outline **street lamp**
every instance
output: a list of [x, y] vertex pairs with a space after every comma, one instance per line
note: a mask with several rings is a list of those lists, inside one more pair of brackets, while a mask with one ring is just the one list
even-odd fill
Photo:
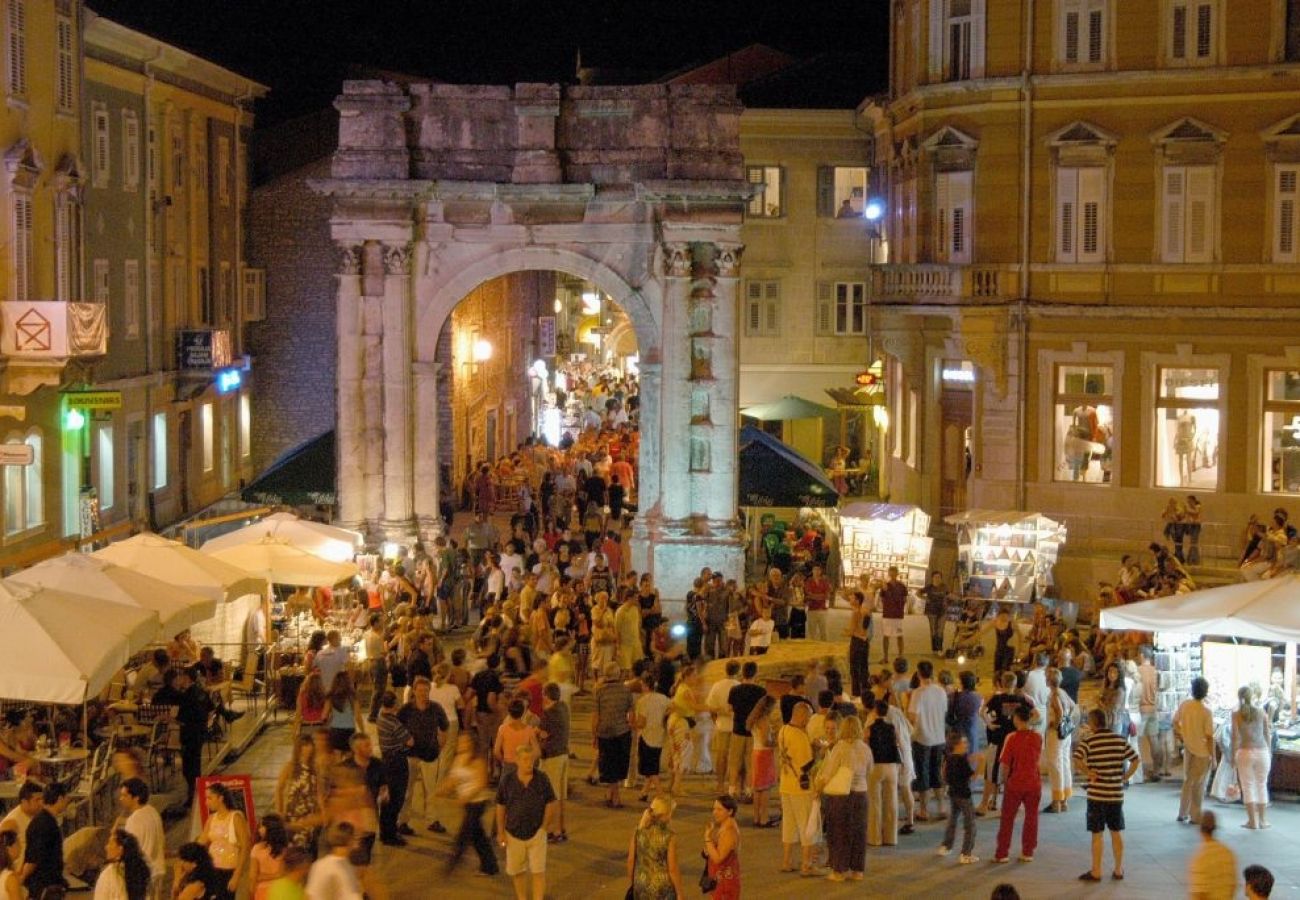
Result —
[[868, 221], [874, 222], [878, 220], [883, 216], [885, 208], [883, 202], [877, 198], [871, 198], [865, 206], [864, 215]]
[[491, 359], [493, 354], [493, 347], [490, 341], [486, 339], [480, 338], [474, 341], [472, 349], [472, 358], [475, 363], [484, 362]]

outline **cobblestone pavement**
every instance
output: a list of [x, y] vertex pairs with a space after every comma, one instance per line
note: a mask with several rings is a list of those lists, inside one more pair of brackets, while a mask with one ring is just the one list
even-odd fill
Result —
[[[868, 850], [866, 895], [885, 897], [984, 897], [999, 882], [1013, 882], [1024, 898], [1168, 898], [1186, 895], [1186, 865], [1200, 838], [1195, 828], [1176, 824], [1179, 781], [1131, 787], [1125, 806], [1127, 825], [1126, 881], [1084, 885], [1075, 880], [1089, 865], [1083, 798], [1077, 796], [1068, 814], [1040, 816], [1040, 845], [1032, 864], [991, 865], [997, 819], [979, 819], [976, 853], [983, 861], [971, 866], [958, 866], [955, 855], [940, 859], [933, 854], [942, 834], [942, 824], [919, 825], [914, 835], [901, 837], [898, 848]], [[624, 792], [625, 810], [608, 810], [602, 804], [603, 794], [583, 781], [591, 760], [588, 697], [576, 699], [572, 745], [580, 758], [573, 764], [567, 843], [548, 848], [549, 898], [622, 898], [627, 886], [625, 871], [627, 845], [639, 813], [634, 792]], [[394, 900], [422, 900], [435, 897], [480, 898], [512, 896], [507, 877], [481, 878], [472, 850], [452, 877], [444, 874], [452, 836], [421, 833], [406, 849], [377, 848], [376, 865]], [[1272, 829], [1256, 833], [1239, 827], [1245, 818], [1242, 807], [1206, 803], [1219, 814], [1222, 838], [1238, 857], [1239, 869], [1252, 862], [1267, 865], [1279, 880], [1274, 897], [1300, 897], [1300, 854], [1295, 853], [1295, 837], [1300, 834], [1300, 804], [1284, 796], [1270, 810]], [[862, 897], [864, 884], [837, 883], [780, 874], [780, 829], [753, 830], [749, 809], [742, 808], [741, 862], [744, 897], [796, 898], [815, 894], [827, 898]], [[688, 778], [674, 821], [687, 896], [698, 896], [696, 882], [703, 864], [698, 853], [712, 798], [710, 776]], [[276, 776], [288, 753], [289, 729], [284, 723], [272, 727], [226, 771], [252, 774], [257, 809], [270, 810]], [[922, 647], [925, 620], [918, 616], [907, 620], [908, 643]], [[460, 813], [450, 802], [439, 815], [453, 832]], [[1110, 872], [1109, 841], [1105, 872]], [[990, 653], [979, 664], [987, 668]]]

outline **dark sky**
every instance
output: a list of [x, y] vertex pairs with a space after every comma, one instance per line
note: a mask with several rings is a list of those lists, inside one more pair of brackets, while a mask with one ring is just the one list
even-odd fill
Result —
[[[584, 64], [666, 72], [759, 41], [801, 57], [828, 51], [854, 50], [884, 60], [888, 0], [603, 0], [309, 0], [89, 0], [92, 9], [119, 22], [188, 49], [270, 86], [273, 94], [257, 108], [259, 122], [264, 124], [321, 108], [338, 93], [340, 81], [352, 65], [383, 68], [460, 83], [513, 83], [519, 81], [573, 81], [576, 55], [581, 48]], [[882, 88], [881, 84], [863, 84], [862, 96]]]

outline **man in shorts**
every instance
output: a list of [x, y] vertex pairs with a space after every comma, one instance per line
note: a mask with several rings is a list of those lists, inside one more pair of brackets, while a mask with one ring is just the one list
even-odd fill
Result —
[[516, 898], [529, 898], [529, 885], [531, 881], [533, 900], [543, 900], [546, 892], [546, 877], [545, 872], [548, 824], [554, 817], [557, 799], [547, 775], [536, 770], [536, 752], [532, 744], [523, 744], [516, 751], [516, 769], [503, 774], [498, 788], [496, 806], [497, 835], [506, 852], [506, 872], [513, 880]]
[[1102, 879], [1103, 831], [1110, 830], [1114, 860], [1113, 879], [1120, 880], [1124, 877], [1123, 856], [1124, 845], [1122, 833], [1124, 829], [1123, 802], [1124, 783], [1135, 775], [1141, 764], [1141, 759], [1125, 737], [1117, 735], [1107, 727], [1106, 714], [1102, 709], [1094, 709], [1088, 714], [1092, 733], [1079, 743], [1073, 754], [1087, 782], [1087, 828], [1091, 835], [1092, 864], [1090, 869], [1079, 876], [1079, 881], [1096, 882]]
[[899, 579], [899, 570], [895, 565], [888, 568], [888, 580], [880, 589], [879, 595], [882, 607], [883, 659], [890, 659], [890, 638], [896, 638], [898, 643], [898, 656], [904, 656], [903, 624], [908, 596], [907, 587]]

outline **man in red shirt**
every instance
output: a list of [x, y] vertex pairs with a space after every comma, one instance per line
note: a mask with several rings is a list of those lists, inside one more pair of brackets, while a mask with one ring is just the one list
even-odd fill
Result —
[[1020, 704], [1013, 713], [1015, 731], [1005, 739], [1000, 757], [1001, 780], [1004, 786], [1004, 798], [993, 863], [1007, 863], [1011, 839], [1018, 808], [1024, 805], [1025, 813], [1021, 836], [1021, 862], [1031, 862], [1036, 848], [1039, 810], [1042, 790], [1038, 762], [1042, 748], [1043, 738], [1029, 726], [1033, 712], [1027, 704]]
[[826, 578], [820, 565], [814, 565], [811, 574], [804, 583], [804, 592], [806, 608], [808, 615], [808, 639], [824, 641], [829, 640], [827, 629], [828, 606], [829, 598], [832, 589], [829, 579]]
[[888, 579], [879, 594], [882, 607], [883, 659], [890, 660], [890, 637], [896, 637], [898, 642], [898, 657], [904, 656], [903, 623], [907, 600], [907, 587], [898, 579], [899, 571], [895, 565], [888, 568]]

